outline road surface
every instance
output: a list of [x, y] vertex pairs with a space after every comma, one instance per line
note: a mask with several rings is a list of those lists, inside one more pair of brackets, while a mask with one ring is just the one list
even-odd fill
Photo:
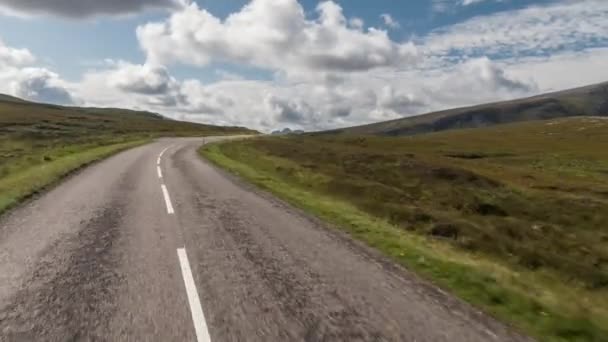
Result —
[[166, 139], [121, 153], [83, 170], [52, 190], [14, 210], [0, 219], [0, 341], [395, 341], [515, 341], [526, 340], [501, 324], [454, 299], [384, 259], [376, 253], [281, 202], [242, 183], [200, 159], [195, 152], [202, 139]]

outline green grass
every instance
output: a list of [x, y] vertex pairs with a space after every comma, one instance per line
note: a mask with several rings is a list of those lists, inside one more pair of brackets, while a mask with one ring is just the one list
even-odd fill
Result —
[[[0, 178], [0, 214], [19, 203], [26, 198], [43, 189], [56, 183], [71, 172], [89, 164], [95, 161], [109, 156], [115, 153], [149, 142], [149, 139], [144, 139], [118, 143], [105, 142], [102, 146], [95, 147], [89, 146], [71, 146], [69, 154], [64, 151], [47, 151], [46, 161], [43, 159], [41, 163], [34, 164], [29, 167], [20, 168], [6, 172], [6, 176]], [[54, 158], [48, 156], [58, 152], [62, 155]]]
[[113, 109], [65, 107], [27, 102], [0, 94], [0, 214], [40, 190], [55, 183], [70, 172], [91, 162], [108, 156], [119, 151], [150, 141], [156, 137], [169, 136], [199, 136], [237, 134], [251, 134], [256, 132], [236, 127], [221, 127], [168, 120], [157, 114], [147, 112]]
[[296, 205], [328, 221], [462, 298], [539, 339], [549, 341], [607, 341], [608, 332], [608, 214], [608, 120], [593, 118], [576, 118], [499, 126], [488, 129], [454, 131], [406, 138], [386, 138], [355, 136], [307, 136], [259, 138], [211, 145], [201, 151], [205, 157]]

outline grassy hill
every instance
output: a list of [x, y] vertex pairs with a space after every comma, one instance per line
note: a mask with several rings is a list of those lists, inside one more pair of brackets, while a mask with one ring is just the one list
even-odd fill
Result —
[[240, 134], [251, 134], [257, 132], [237, 127], [223, 127], [182, 122], [167, 119], [157, 113], [119, 109], [65, 107], [55, 105], [34, 103], [6, 95], [0, 95], [0, 213], [43, 187], [56, 181], [69, 172], [92, 161], [161, 136], [194, 136]]
[[435, 132], [453, 129], [485, 127], [505, 123], [576, 116], [608, 116], [608, 82], [599, 84], [522, 99], [448, 110], [361, 126], [342, 129], [326, 132], [332, 134], [337, 133], [398, 136]]
[[437, 133], [398, 137], [341, 135], [315, 135], [268, 137], [211, 145], [201, 151], [207, 158], [300, 207], [326, 220], [457, 295], [544, 341], [605, 341], [608, 334], [608, 146], [608, 117], [576, 117], [500, 125], [488, 128], [453, 130]]
[[105, 134], [143, 134], [192, 135], [229, 134], [253, 131], [238, 127], [223, 127], [170, 120], [156, 113], [112, 108], [83, 108], [34, 103], [4, 95], [0, 95], [0, 134], [13, 137], [28, 136], [44, 139], [56, 137], [79, 136], [83, 137], [90, 134], [97, 136]]
[[2, 94], [0, 94], [0, 102], [12, 102], [21, 103], [25, 103], [28, 102], [24, 100], [19, 98], [8, 95]]

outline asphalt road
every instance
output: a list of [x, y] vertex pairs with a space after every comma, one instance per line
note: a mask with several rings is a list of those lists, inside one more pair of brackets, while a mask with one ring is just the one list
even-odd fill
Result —
[[387, 261], [373, 251], [275, 199], [257, 191], [201, 160], [195, 152], [202, 139], [166, 139], [121, 153], [85, 169], [55, 188], [0, 218], [0, 341], [388, 341], [515, 341], [526, 340], [509, 329]]

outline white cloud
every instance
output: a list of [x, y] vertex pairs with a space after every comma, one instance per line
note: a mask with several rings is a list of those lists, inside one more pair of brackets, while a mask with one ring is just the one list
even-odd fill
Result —
[[391, 111], [396, 117], [404, 113], [416, 113], [422, 110], [424, 110], [427, 104], [412, 92], [396, 88], [392, 85], [386, 85], [380, 89], [378, 96], [378, 109], [389, 111]]
[[486, 57], [468, 60], [451, 68], [443, 70], [443, 75], [436, 77], [435, 81], [425, 86], [422, 90], [434, 105], [442, 108], [455, 107], [514, 98], [535, 94], [540, 91], [538, 86], [533, 80], [520, 78], [506, 72], [504, 65], [492, 61]]
[[75, 90], [79, 98], [85, 99], [85, 105], [102, 106], [123, 106], [158, 111], [175, 118], [198, 116], [198, 119], [205, 118], [209, 122], [225, 124], [235, 124], [225, 120], [224, 115], [234, 104], [234, 100], [230, 97], [223, 95], [223, 91], [211, 91], [197, 80], [178, 81], [170, 75], [165, 67], [159, 65], [145, 64], [141, 65], [120, 61], [106, 68], [87, 72]]
[[504, 66], [515, 77], [526, 78], [533, 79], [538, 85], [541, 91], [545, 92], [547, 91], [560, 90], [608, 81], [608, 47], [566, 52], [549, 56], [537, 57], [526, 57], [505, 61]]
[[[284, 128], [315, 130], [340, 127], [396, 118], [454, 107], [508, 99], [608, 80], [608, 3], [595, 0], [565, 1], [542, 7], [533, 7], [473, 18], [417, 38], [417, 45], [391, 40], [386, 31], [367, 27], [362, 19], [345, 17], [340, 6], [332, 2], [321, 2], [314, 14], [306, 14], [296, 0], [253, 0], [246, 6], [223, 20], [192, 4], [174, 13], [165, 20], [144, 25], [137, 29], [137, 36], [147, 57], [143, 65], [113, 59], [95, 66], [78, 82], [70, 84], [50, 72], [23, 72], [36, 60], [28, 50], [10, 48], [0, 43], [0, 63], [11, 67], [0, 67], [0, 90], [40, 97], [38, 89], [54, 88], [65, 89], [73, 100], [96, 106], [119, 106], [152, 110], [179, 119], [227, 125], [242, 125], [267, 131]], [[214, 62], [243, 64], [271, 71], [274, 78], [267, 81], [245, 80], [243, 76], [222, 70], [215, 71], [220, 80], [206, 85], [194, 79], [179, 80], [170, 74], [172, 64], [179, 63], [195, 66], [215, 66]], [[450, 0], [451, 4], [465, 5], [462, 0]]]
[[399, 22], [394, 19], [390, 14], [386, 14], [386, 13], [380, 16], [386, 26], [392, 29], [396, 29], [400, 28], [400, 26]]
[[0, 67], [17, 66], [25, 65], [33, 63], [35, 60], [35, 58], [28, 49], [19, 49], [10, 47], [5, 45], [1, 39], [0, 41]]
[[[509, 75], [497, 64], [483, 58], [453, 66], [438, 73], [421, 73], [417, 71], [396, 72], [392, 70], [347, 74], [337, 79], [286, 79], [270, 81], [227, 80], [205, 85], [195, 80], [171, 81], [171, 86], [159, 87], [166, 92], [157, 91], [159, 82], [151, 82], [154, 91], [142, 91], [139, 85], [151, 83], [141, 81], [143, 70], [154, 70], [154, 68], [121, 62], [117, 67], [89, 74], [80, 86], [79, 96], [95, 100], [90, 105], [115, 106], [118, 98], [129, 100], [128, 106], [155, 110], [180, 119], [230, 125], [243, 125], [265, 130], [271, 130], [284, 127], [319, 130], [394, 118], [444, 108], [519, 96], [536, 91], [535, 84]], [[98, 102], [104, 98], [104, 94], [110, 94], [107, 101]], [[121, 76], [121, 82], [116, 82], [117, 75]], [[137, 88], [124, 85], [138, 84]]]
[[534, 6], [515, 11], [501, 12], [496, 14], [476, 17], [458, 24], [439, 29], [421, 39], [425, 52], [432, 55], [444, 54], [471, 55], [481, 54], [497, 56], [499, 58], [530, 54], [547, 54], [562, 50], [580, 50], [589, 44], [608, 43], [608, 2], [603, 0], [585, 0], [581, 1], [565, 1], [548, 6]]
[[175, 13], [166, 21], [147, 24], [138, 28], [137, 33], [141, 46], [147, 54], [149, 62], [163, 64], [177, 62], [204, 66], [213, 61], [241, 63], [271, 70], [277, 70], [288, 73], [300, 71], [326, 71], [343, 72], [366, 71], [376, 68], [406, 66], [415, 60], [417, 52], [412, 43], [398, 43], [391, 40], [386, 31], [372, 28], [364, 31], [358, 27], [362, 22], [355, 21], [348, 24], [340, 6], [330, 1], [321, 2], [317, 7], [318, 17], [314, 20], [306, 18], [303, 7], [295, 0], [253, 0], [239, 11], [230, 15], [223, 21], [193, 3], [185, 9]]
[[[566, 54], [546, 59], [524, 59], [517, 61], [492, 61], [487, 58], [473, 59], [436, 70], [421, 71], [417, 70], [398, 71], [390, 70], [347, 74], [336, 80], [302, 79], [279, 79], [272, 81], [224, 80], [205, 85], [195, 80], [177, 81], [172, 90], [164, 94], [148, 95], [127, 90], [110, 81], [117, 70], [109, 70], [88, 75], [87, 81], [79, 84], [78, 96], [92, 100], [86, 104], [108, 106], [124, 106], [154, 110], [178, 119], [228, 125], [242, 125], [267, 131], [285, 127], [315, 130], [340, 127], [396, 118], [425, 112], [531, 95], [547, 89], [556, 90], [608, 79], [608, 68], [599, 68], [606, 64], [607, 50], [603, 52], [590, 51], [576, 55]], [[573, 70], [577, 70], [577, 82], [573, 83], [571, 73], [558, 72], [564, 65]], [[161, 101], [169, 97], [176, 101]], [[563, 75], [556, 80], [555, 74]]]
[[168, 70], [164, 66], [147, 64], [141, 65], [136, 65], [124, 62], [117, 63], [117, 68], [108, 75], [108, 81], [111, 86], [117, 87], [127, 92], [130, 92], [147, 95], [154, 95], [165, 94], [175, 87], [177, 82], [169, 74]]
[[59, 104], [69, 104], [73, 103], [73, 99], [70, 93], [66, 88], [66, 84], [57, 74], [52, 72], [47, 69], [33, 66], [33, 64], [36, 60], [35, 56], [27, 49], [19, 49], [7, 46], [0, 39], [0, 92], [8, 93], [12, 95], [34, 101], [47, 102]]
[[50, 103], [68, 105], [74, 102], [70, 93], [66, 88], [64, 83], [57, 74], [42, 68], [26, 68], [19, 71], [12, 80], [9, 85], [10, 93], [15, 96], [37, 102]]
[[350, 27], [355, 28], [353, 29], [361, 30], [363, 29], [365, 24], [362, 18], [354, 17], [349, 19], [349, 23]]
[[95, 16], [106, 15], [122, 15], [129, 14], [152, 8], [178, 8], [184, 5], [184, 0], [81, 0], [0, 0], [0, 13], [21, 16], [31, 16], [48, 15], [78, 19]]
[[[568, 2], [477, 17], [418, 38], [418, 46], [392, 41], [384, 31], [366, 28], [362, 20], [345, 18], [340, 7], [332, 2], [320, 3], [315, 19], [305, 16], [302, 7], [294, 0], [254, 0], [247, 6], [222, 20], [193, 5], [171, 15], [166, 21], [147, 24], [138, 28], [138, 38], [147, 55], [147, 62], [141, 65], [117, 61], [101, 71], [89, 73], [79, 86], [78, 95], [95, 105], [125, 105], [158, 111], [180, 119], [230, 125], [243, 125], [267, 131], [285, 127], [313, 130], [339, 127], [395, 118], [454, 107], [515, 98], [608, 79], [608, 50], [585, 48], [573, 53], [578, 44], [590, 44], [603, 38], [606, 23], [599, 19], [608, 6], [595, 7], [596, 15], [578, 2]], [[221, 80], [207, 85], [195, 80], [179, 81], [172, 77], [165, 66], [174, 63], [204, 66], [216, 61], [245, 64], [273, 71], [274, 79], [267, 81], [246, 80], [224, 71], [216, 71]], [[532, 57], [528, 51], [545, 48], [549, 57]], [[564, 67], [577, 72], [559, 72]], [[594, 0], [588, 0], [586, 4], [600, 4]], [[419, 50], [424, 58], [415, 59]]]

